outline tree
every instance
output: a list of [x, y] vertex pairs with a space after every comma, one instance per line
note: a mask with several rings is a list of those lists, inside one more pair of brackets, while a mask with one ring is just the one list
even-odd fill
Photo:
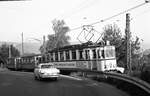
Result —
[[[104, 34], [102, 38], [102, 40], [106, 41], [109, 40], [112, 46], [113, 44], [116, 48], [116, 53], [117, 61], [118, 65], [123, 67], [126, 68], [127, 68], [126, 57], [126, 46], [127, 44], [126, 40], [126, 36], [123, 36], [121, 33], [121, 31], [119, 27], [115, 24], [108, 24], [110, 25], [106, 25], [103, 29]], [[140, 55], [138, 52], [137, 54], [137, 50], [141, 49], [140, 48], [140, 42], [138, 37], [136, 37], [135, 41], [133, 38], [131, 41], [131, 48], [132, 62], [132, 66], [135, 66], [133, 67], [138, 66], [134, 64], [138, 64], [138, 62]]]
[[48, 39], [45, 44], [46, 45], [42, 45], [40, 49], [41, 53], [45, 53], [44, 52], [45, 49], [47, 53], [48, 50], [53, 50], [51, 49], [62, 47], [69, 44], [69, 41], [67, 41], [71, 38], [70, 37], [66, 35], [69, 30], [69, 27], [67, 26], [65, 26], [65, 22], [62, 20], [53, 20], [53, 26], [52, 27], [55, 33], [56, 34], [48, 35]]
[[[11, 51], [11, 56], [14, 57], [20, 56], [20, 52], [17, 50], [19, 49], [17, 49], [12, 45], [10, 45], [4, 44], [0, 46], [0, 59], [1, 63], [6, 63], [9, 56], [9, 50]], [[11, 49], [9, 49], [9, 48], [10, 48]]]

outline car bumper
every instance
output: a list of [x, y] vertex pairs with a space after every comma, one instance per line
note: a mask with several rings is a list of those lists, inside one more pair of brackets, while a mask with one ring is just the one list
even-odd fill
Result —
[[49, 75], [41, 74], [41, 76], [39, 77], [44, 78], [58, 78], [60, 76], [57, 74]]

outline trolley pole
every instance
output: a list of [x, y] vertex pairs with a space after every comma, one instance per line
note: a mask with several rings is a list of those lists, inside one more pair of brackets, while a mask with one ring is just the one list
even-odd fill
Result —
[[129, 71], [129, 75], [131, 73], [132, 69], [132, 65], [131, 64], [132, 60], [131, 57], [132, 59], [131, 54], [131, 38], [130, 25], [130, 15], [128, 12], [126, 15], [126, 27], [125, 31], [126, 37], [126, 43], [127, 41], [126, 49], [127, 63], [127, 68]]

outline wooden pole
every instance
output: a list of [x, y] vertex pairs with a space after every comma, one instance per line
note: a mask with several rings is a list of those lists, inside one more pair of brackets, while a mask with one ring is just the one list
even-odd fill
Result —
[[132, 69], [131, 61], [132, 63], [131, 54], [131, 38], [130, 25], [130, 15], [128, 12], [126, 15], [126, 31], [125, 29], [126, 36], [127, 48], [126, 46], [127, 51], [126, 52], [127, 56], [126, 54], [127, 58], [127, 68], [129, 71], [129, 75], [131, 73]]

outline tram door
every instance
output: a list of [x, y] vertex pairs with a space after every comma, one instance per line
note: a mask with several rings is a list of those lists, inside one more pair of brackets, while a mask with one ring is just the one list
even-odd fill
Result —
[[97, 58], [96, 49], [94, 48], [90, 50], [90, 55], [91, 53], [90, 57], [91, 56], [90, 58], [92, 62], [92, 70], [97, 70]]
[[85, 54], [85, 59], [88, 63], [88, 68], [92, 70], [97, 70], [97, 63], [96, 59], [93, 58], [96, 58], [96, 50], [94, 49], [89, 49], [91, 48], [87, 49], [84, 50]]
[[105, 66], [106, 68], [105, 64], [106, 60], [105, 59], [104, 52], [104, 48], [102, 47], [96, 49], [97, 57], [96, 55], [97, 59], [96, 57], [97, 63], [97, 70], [100, 71], [105, 71]]

